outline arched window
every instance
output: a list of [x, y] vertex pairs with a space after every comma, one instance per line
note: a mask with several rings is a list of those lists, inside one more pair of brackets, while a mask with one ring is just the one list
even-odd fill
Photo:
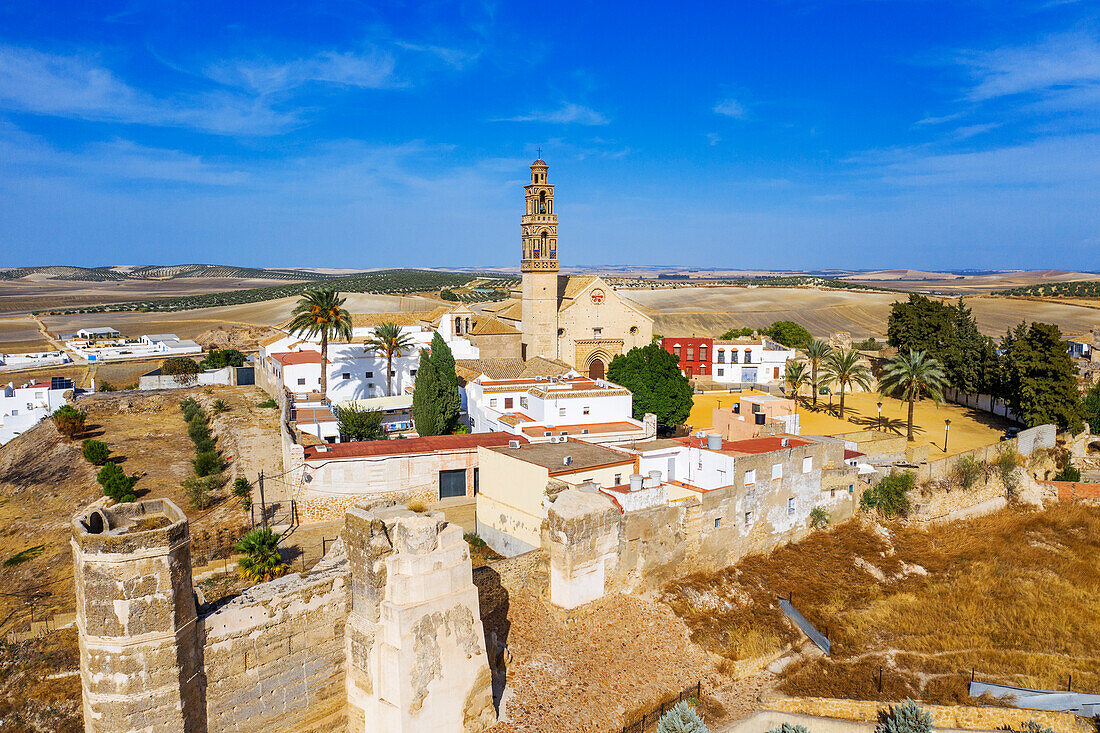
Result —
[[460, 317], [456, 317], [455, 322], [454, 335], [460, 335], [462, 332], [462, 320]]
[[539, 207], [539, 213], [543, 214], [547, 213], [546, 200], [546, 194], [545, 190], [540, 192]]
[[548, 233], [545, 229], [541, 235], [541, 242], [542, 246], [541, 248], [543, 252], [548, 252]]
[[736, 348], [730, 351], [731, 355], [731, 359], [730, 363], [735, 364], [739, 363], [739, 352]]

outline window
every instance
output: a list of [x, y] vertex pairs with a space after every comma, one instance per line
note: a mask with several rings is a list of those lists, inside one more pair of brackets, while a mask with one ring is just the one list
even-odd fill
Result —
[[550, 437], [552, 434], [552, 432], [550, 431], [544, 431], [543, 433], [543, 437]]
[[559, 408], [559, 417], [565, 417], [566, 415], [566, 408]]
[[297, 380], [297, 384], [300, 385], [304, 386], [306, 382], [305, 378], [300, 378]]
[[717, 376], [724, 376], [724, 369], [722, 368], [718, 368], [717, 371]]
[[755, 469], [745, 471], [744, 478], [744, 485], [747, 486], [755, 484], [756, 478], [756, 473]]
[[739, 363], [739, 351], [735, 349], [731, 350], [731, 354], [730, 363], [735, 364]]
[[508, 397], [504, 399], [504, 409], [512, 409], [514, 404], [514, 398]]
[[588, 406], [583, 406], [582, 409], [582, 414], [585, 415], [589, 415], [590, 413], [590, 407]]
[[680, 359], [681, 355], [681, 348], [679, 345], [675, 345], [673, 349], [674, 356], [678, 359]]
[[614, 477], [614, 485], [621, 485], [622, 481], [622, 474], [615, 474]]
[[466, 473], [465, 469], [459, 469], [455, 470], [445, 470], [439, 472], [439, 498], [464, 497], [466, 494]]
[[366, 371], [365, 373], [365, 377], [369, 379], [373, 378], [374, 374], [373, 371]]
[[700, 346], [699, 353], [699, 361], [707, 361], [707, 347], [704, 345]]
[[[473, 469], [473, 494], [476, 496], [479, 492], [479, 470], [476, 466]], [[471, 420], [471, 429], [473, 425]]]
[[686, 361], [694, 361], [695, 359], [694, 357], [695, 353], [694, 346], [687, 346], [687, 352]]
[[854, 484], [850, 484], [848, 488], [848, 493], [852, 494], [854, 490]]
[[561, 437], [562, 436], [568, 436], [569, 434], [569, 432], [565, 430], [564, 430], [560, 432]]
[[745, 353], [744, 364], [748, 364], [752, 363], [752, 358], [751, 354], [752, 354], [751, 350], [747, 349], [746, 348]]
[[489, 400], [489, 406], [495, 408], [497, 405], [497, 399], [494, 398]]
[[744, 521], [746, 525], [751, 523], [752, 519], [752, 511], [746, 511], [744, 514]]
[[395, 370], [392, 370], [389, 372], [389, 376], [392, 377], [396, 376], [397, 374]]
[[719, 518], [715, 518], [714, 521], [714, 526], [715, 528], [719, 528], [721, 523], [721, 519]]
[[581, 433], [582, 434], [589, 434], [589, 432], [590, 432], [588, 428], [582, 428]]
[[774, 464], [772, 467], [771, 476], [772, 480], [777, 480], [782, 478], [783, 474], [783, 468], [782, 464]]
[[345, 380], [350, 380], [352, 374], [348, 373], [342, 373], [342, 379]]
[[725, 363], [725, 350], [719, 349], [717, 352], [717, 363], [721, 364]]
[[520, 399], [520, 403], [521, 407], [525, 409], [528, 408], [528, 400], [526, 396], [521, 396]]
[[831, 489], [830, 492], [830, 497], [831, 499], [835, 499], [836, 494], [836, 490], [835, 489]]
[[788, 516], [795, 513], [795, 498], [788, 498], [787, 503], [787, 510]]
[[602, 337], [602, 328], [593, 328], [593, 338], [598, 339]]
[[802, 464], [802, 473], [806, 474], [812, 472], [812, 464], [813, 462], [812, 457], [804, 457]]
[[702, 375], [706, 375], [707, 371], [707, 365], [706, 363], [702, 363], [699, 367], [699, 374]]
[[417, 373], [417, 371], [418, 370], [414, 369], [410, 371], [410, 375], [411, 377], [415, 377]]

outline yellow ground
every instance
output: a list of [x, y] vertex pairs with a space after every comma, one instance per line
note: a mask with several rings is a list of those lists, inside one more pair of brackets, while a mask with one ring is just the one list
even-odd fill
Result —
[[[932, 401], [926, 400], [916, 404], [914, 419], [915, 445], [930, 445], [929, 459], [934, 460], [998, 442], [1005, 429], [1014, 424], [997, 416], [949, 403], [937, 405]], [[904, 435], [906, 431], [907, 403], [875, 393], [858, 393], [845, 396], [845, 420], [839, 419], [839, 396], [827, 396], [819, 397], [817, 409], [813, 411], [805, 399], [799, 403], [800, 426], [802, 434], [833, 435], [871, 428], [880, 428], [887, 432]], [[696, 394], [688, 423], [695, 429], [703, 429], [712, 425], [712, 409], [718, 406], [729, 407], [739, 395], [729, 393]], [[944, 451], [945, 419], [951, 419], [946, 455]], [[878, 419], [877, 403], [882, 400], [882, 423]]]

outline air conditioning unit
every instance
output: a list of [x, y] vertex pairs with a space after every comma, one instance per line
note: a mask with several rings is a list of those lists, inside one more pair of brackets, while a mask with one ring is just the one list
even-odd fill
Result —
[[695, 432], [695, 437], [699, 439], [702, 439], [706, 437], [706, 431], [704, 430], [699, 430]]
[[509, 440], [509, 448], [516, 449], [520, 448], [521, 444], [519, 440]]
[[568, 455], [563, 458], [563, 465], [568, 466], [572, 464], [572, 457]]
[[789, 438], [783, 437], [785, 438], [781, 438], [781, 447], [785, 448], [789, 446]]

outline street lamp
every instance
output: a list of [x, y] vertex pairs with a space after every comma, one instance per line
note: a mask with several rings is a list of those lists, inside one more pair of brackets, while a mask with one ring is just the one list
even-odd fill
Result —
[[882, 401], [878, 401], [877, 405], [878, 411], [878, 425], [881, 431], [882, 427], [882, 409], [883, 405]]
[[947, 453], [948, 439], [951, 420], [949, 419], [945, 419], [945, 446], [944, 450], [945, 454]]

